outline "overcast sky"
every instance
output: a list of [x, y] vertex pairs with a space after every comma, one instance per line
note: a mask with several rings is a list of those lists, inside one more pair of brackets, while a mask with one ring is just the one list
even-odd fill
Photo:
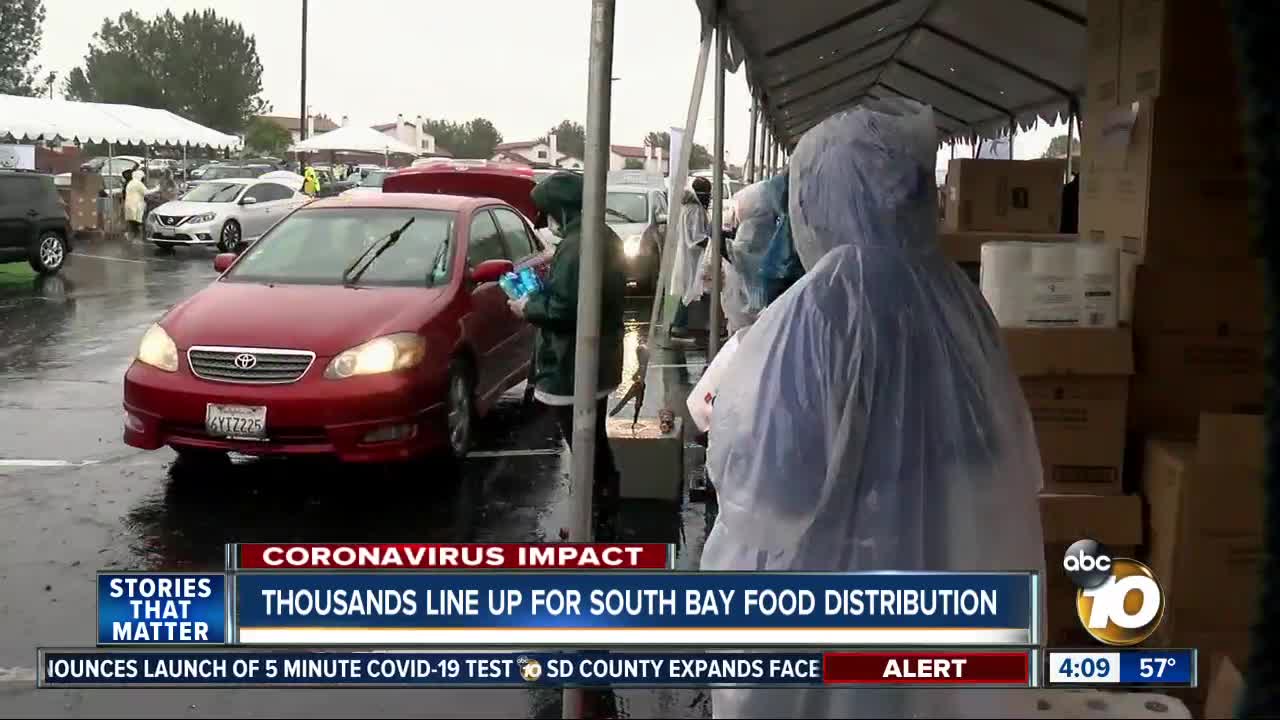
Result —
[[[308, 102], [313, 112], [366, 125], [393, 121], [398, 113], [463, 121], [479, 116], [492, 120], [507, 141], [532, 139], [565, 118], [585, 121], [590, 7], [586, 0], [313, 0], [309, 4]], [[611, 142], [639, 146], [647, 132], [683, 125], [698, 48], [698, 19], [694, 0], [621, 0], [617, 2]], [[301, 0], [45, 0], [47, 14], [38, 64], [62, 78], [81, 61], [102, 20], [130, 9], [147, 18], [170, 9], [176, 14], [208, 7], [241, 23], [256, 39], [263, 67], [263, 92], [276, 114], [299, 115]], [[748, 143], [750, 96], [741, 73], [729, 76], [726, 86], [726, 146], [732, 162], [742, 162]], [[697, 132], [698, 141], [712, 148], [712, 76], [708, 75]], [[1055, 132], [1044, 128], [1014, 144], [1017, 157], [1037, 157]]]

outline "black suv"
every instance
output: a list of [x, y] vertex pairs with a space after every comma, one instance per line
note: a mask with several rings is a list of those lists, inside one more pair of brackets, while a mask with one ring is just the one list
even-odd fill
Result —
[[36, 271], [43, 274], [57, 273], [63, 265], [69, 251], [70, 225], [67, 211], [55, 187], [53, 176], [26, 171], [0, 170], [0, 263], [27, 260]]

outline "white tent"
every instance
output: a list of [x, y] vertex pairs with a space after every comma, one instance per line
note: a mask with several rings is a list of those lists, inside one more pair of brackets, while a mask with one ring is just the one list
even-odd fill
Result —
[[395, 138], [368, 127], [348, 126], [311, 137], [292, 146], [288, 152], [357, 152], [364, 153], [420, 155], [421, 151]]
[[0, 95], [0, 137], [11, 136], [20, 141], [54, 140], [124, 144], [202, 146], [218, 148], [233, 148], [240, 145], [239, 138], [198, 124], [168, 111], [129, 105], [79, 102], [55, 99]]

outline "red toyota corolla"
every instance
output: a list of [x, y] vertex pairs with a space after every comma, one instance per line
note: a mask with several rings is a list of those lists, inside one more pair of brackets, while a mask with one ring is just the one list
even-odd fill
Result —
[[[219, 255], [214, 266], [224, 273], [208, 287], [173, 308], [146, 332], [124, 384], [125, 443], [148, 450], [168, 445], [185, 457], [210, 457], [232, 451], [254, 454], [330, 455], [356, 462], [402, 460], [443, 448], [460, 458], [470, 446], [475, 420], [506, 390], [526, 379], [532, 355], [533, 329], [511, 314], [497, 280], [505, 272], [531, 265], [544, 272], [547, 255], [527, 219], [510, 204], [493, 198], [393, 192], [318, 200], [289, 215], [240, 256]], [[394, 188], [450, 192], [448, 173], [411, 171]], [[500, 195], [526, 206], [533, 179], [498, 171]], [[474, 172], [451, 189], [473, 194], [482, 174]]]

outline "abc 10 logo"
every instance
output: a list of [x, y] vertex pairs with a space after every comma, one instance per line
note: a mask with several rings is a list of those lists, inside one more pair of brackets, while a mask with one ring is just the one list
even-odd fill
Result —
[[1130, 646], [1143, 642], [1155, 632], [1163, 619], [1166, 602], [1163, 590], [1151, 570], [1145, 564], [1129, 558], [1114, 558], [1101, 543], [1091, 539], [1081, 539], [1072, 544], [1063, 557], [1062, 566], [1072, 583], [1078, 588], [1076, 602], [1077, 614], [1086, 631], [1099, 642], [1115, 646]]

